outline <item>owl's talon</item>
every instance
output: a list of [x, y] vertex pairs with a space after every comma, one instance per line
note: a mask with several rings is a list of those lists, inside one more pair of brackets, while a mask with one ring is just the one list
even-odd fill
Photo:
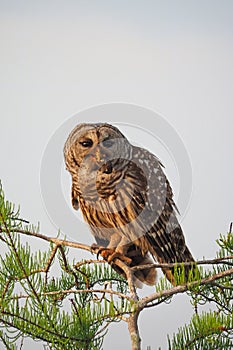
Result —
[[114, 260], [118, 258], [120, 260], [126, 263], [126, 264], [130, 264], [132, 261], [133, 260], [124, 255], [118, 252], [114, 251], [112, 254], [107, 257], [107, 262], [111, 265], [114, 261]]
[[95, 243], [94, 242], [91, 246], [91, 249], [95, 254], [97, 250], [101, 248], [103, 248]]
[[91, 246], [91, 250], [95, 253], [97, 254], [97, 260], [99, 259], [99, 255], [101, 255], [101, 252], [107, 248], [97, 245], [99, 244], [93, 243]]
[[[99, 259], [99, 255], [101, 255], [104, 259], [105, 261], [107, 258], [107, 256], [114, 252], [114, 251], [108, 248], [101, 246], [99, 246], [99, 245], [95, 243], [91, 245], [91, 249], [97, 254], [97, 259]], [[107, 251], [111, 251], [105, 256], [104, 252], [106, 252]]]
[[101, 255], [103, 259], [109, 263], [111, 265], [116, 258], [117, 258], [126, 263], [126, 264], [130, 264], [132, 261], [132, 259], [118, 252], [113, 249], [108, 248], [100, 246], [96, 245], [98, 244], [93, 244], [91, 247], [93, 251], [97, 254], [97, 258], [98, 260], [100, 255]]

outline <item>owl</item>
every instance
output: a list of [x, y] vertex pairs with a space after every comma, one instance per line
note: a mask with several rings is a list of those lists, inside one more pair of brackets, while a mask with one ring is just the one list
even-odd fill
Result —
[[[80, 209], [85, 220], [88, 224], [98, 246], [106, 259], [118, 273], [123, 274], [122, 270], [113, 263], [116, 257], [121, 258], [131, 267], [150, 264], [156, 261], [160, 263], [193, 262], [193, 257], [186, 245], [184, 235], [177, 219], [178, 211], [174, 202], [172, 190], [163, 170], [163, 166], [156, 156], [143, 148], [132, 145], [119, 129], [107, 123], [90, 124], [84, 123], [78, 125], [72, 130], [65, 143], [64, 150], [64, 155], [66, 166], [72, 177], [72, 186], [71, 193], [72, 205], [75, 210]], [[154, 285], [156, 281], [156, 269], [149, 267], [134, 272], [134, 277], [136, 282]], [[164, 273], [169, 281], [174, 285], [174, 270], [170, 268], [162, 268]], [[188, 276], [190, 268], [188, 265], [185, 269], [185, 275]]]

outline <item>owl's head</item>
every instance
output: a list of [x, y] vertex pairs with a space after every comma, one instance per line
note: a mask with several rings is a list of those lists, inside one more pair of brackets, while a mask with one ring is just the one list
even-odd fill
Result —
[[67, 169], [72, 173], [70, 174], [77, 172], [77, 167], [81, 167], [85, 166], [86, 170], [90, 171], [95, 171], [106, 165], [105, 173], [110, 173], [111, 171], [112, 163], [116, 162], [119, 159], [130, 159], [132, 146], [118, 128], [106, 123], [98, 123], [96, 124], [80, 124], [75, 127], [69, 135], [64, 147], [64, 153]]

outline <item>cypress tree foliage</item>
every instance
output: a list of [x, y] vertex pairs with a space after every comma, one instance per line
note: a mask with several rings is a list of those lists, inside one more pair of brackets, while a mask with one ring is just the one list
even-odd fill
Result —
[[[20, 217], [19, 210], [15, 209], [14, 205], [6, 200], [0, 183], [0, 243], [1, 247], [0, 268], [0, 345], [9, 350], [23, 349], [24, 338], [28, 337], [34, 340], [39, 340], [44, 344], [44, 348], [54, 350], [72, 349], [87, 350], [96, 350], [103, 349], [103, 342], [109, 323], [123, 321], [127, 322], [133, 350], [141, 350], [141, 341], [137, 322], [141, 311], [169, 301], [178, 293], [187, 293], [193, 306], [194, 314], [189, 324], [180, 328], [174, 336], [168, 338], [168, 346], [169, 350], [198, 349], [229, 349], [233, 347], [233, 309], [232, 305], [233, 295], [233, 236], [231, 232], [225, 236], [221, 235], [217, 242], [220, 248], [215, 259], [199, 261], [194, 265], [189, 277], [189, 281], [185, 283], [184, 268], [185, 264], [153, 264], [154, 267], [175, 267], [176, 287], [171, 286], [165, 278], [161, 278], [152, 294], [139, 298], [133, 282], [132, 270], [124, 263], [118, 259], [113, 262], [125, 272], [126, 280], [117, 274], [109, 265], [102, 260], [90, 260], [75, 261], [70, 259], [69, 248], [83, 249], [93, 253], [93, 248], [86, 245], [61, 239], [57, 237], [51, 237], [41, 234], [38, 227], [30, 225]], [[23, 238], [25, 236], [46, 241], [46, 250], [35, 252]], [[201, 308], [203, 304], [212, 306], [208, 312], [202, 312]], [[144, 267], [134, 267], [135, 270]]]
[[[0, 213], [1, 245], [5, 245], [6, 251], [0, 258], [0, 338], [6, 349], [12, 350], [17, 348], [17, 340], [25, 335], [33, 339], [42, 341], [47, 344], [47, 349], [77, 349], [84, 350], [101, 349], [107, 323], [117, 321], [120, 315], [126, 313], [130, 306], [126, 299], [119, 296], [127, 291], [127, 283], [107, 264], [100, 263], [92, 264], [84, 261], [77, 264], [69, 261], [68, 250], [65, 246], [49, 243], [48, 250], [44, 252], [39, 251], [33, 253], [28, 243], [22, 244], [19, 232], [29, 232], [38, 233], [38, 227], [25, 226], [24, 220], [20, 219], [19, 214], [12, 204], [5, 200], [2, 188], [0, 188]], [[108, 291], [104, 294], [108, 282], [111, 282], [112, 294], [105, 295]], [[118, 298], [114, 300], [114, 289]], [[57, 263], [56, 269], [52, 267]]]
[[[189, 324], [179, 329], [178, 333], [171, 338], [168, 338], [169, 350], [187, 349], [194, 350], [198, 349], [213, 350], [227, 350], [233, 348], [233, 236], [231, 230], [232, 225], [231, 223], [230, 232], [225, 236], [221, 235], [217, 242], [219, 246], [219, 250], [217, 253], [217, 258], [212, 261], [212, 268], [205, 272], [205, 276], [210, 279], [215, 276], [219, 276], [219, 279], [215, 279], [209, 283], [204, 283], [191, 291], [191, 299], [196, 311]], [[198, 305], [207, 305], [212, 305], [211, 311], [198, 313]]]

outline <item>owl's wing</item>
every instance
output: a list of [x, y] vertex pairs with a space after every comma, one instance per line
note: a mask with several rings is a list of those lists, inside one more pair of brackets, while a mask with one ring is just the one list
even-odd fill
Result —
[[[144, 193], [145, 203], [145, 216], [143, 220], [146, 227], [145, 238], [148, 244], [147, 246], [149, 251], [156, 260], [162, 263], [170, 263], [190, 261], [195, 261], [185, 243], [185, 239], [181, 228], [176, 217], [177, 213], [177, 209], [174, 203], [172, 189], [163, 171], [161, 162], [151, 153], [141, 148], [135, 147], [135, 151], [137, 155], [134, 161], [140, 166], [144, 173], [147, 180], [147, 184], [146, 188], [139, 188], [140, 193]], [[172, 269], [163, 269], [168, 279], [172, 282]], [[187, 276], [188, 274], [189, 267], [187, 268]]]
[[133, 158], [129, 168], [130, 179], [134, 186], [134, 199], [136, 202], [137, 206], [143, 206], [143, 210], [138, 220], [143, 225], [146, 232], [159, 220], [162, 213], [163, 213], [165, 204], [168, 197], [172, 205], [175, 209], [175, 205], [172, 198], [173, 196], [172, 191], [165, 175], [162, 169], [163, 166], [156, 156], [144, 149], [139, 147], [133, 147]]
[[75, 210], [78, 210], [79, 209], [79, 205], [78, 196], [77, 192], [76, 192], [74, 183], [72, 183], [71, 195], [71, 199], [72, 205]]

